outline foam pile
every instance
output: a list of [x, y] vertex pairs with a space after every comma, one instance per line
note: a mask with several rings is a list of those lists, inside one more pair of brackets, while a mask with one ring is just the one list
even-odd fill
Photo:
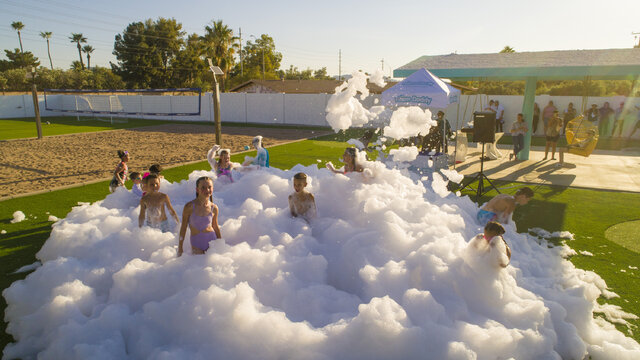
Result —
[[[474, 221], [477, 206], [466, 197], [439, 194], [404, 169], [390, 169], [379, 163], [365, 163], [371, 175], [336, 175], [323, 168], [297, 166], [288, 171], [271, 168], [247, 172], [235, 182], [215, 185], [214, 202], [219, 205], [222, 239], [216, 240], [206, 255], [176, 257], [177, 234], [136, 226], [139, 209], [134, 195], [121, 188], [102, 201], [75, 207], [64, 219], [59, 220], [37, 257], [43, 263], [23, 281], [18, 281], [5, 290], [7, 331], [18, 340], [4, 349], [4, 358], [131, 358], [176, 359], [180, 358], [269, 359], [295, 358], [314, 359], [479, 359], [494, 358], [539, 359], [583, 359], [587, 353], [594, 359], [640, 359], [640, 345], [600, 317], [594, 317], [594, 310], [622, 322], [627, 315], [618, 308], [598, 306], [598, 296], [615, 296], [597, 274], [576, 268], [562, 256], [571, 250], [566, 246], [550, 247], [544, 239], [516, 232], [514, 224], [508, 225], [505, 238], [513, 252], [510, 266], [503, 270], [492, 267], [466, 245], [482, 229]], [[310, 223], [289, 216], [287, 197], [292, 191], [292, 175], [302, 170], [312, 178], [308, 189], [315, 195], [319, 217]], [[161, 190], [169, 195], [179, 214], [186, 202], [193, 199], [196, 179], [201, 176], [216, 177], [211, 171], [196, 171], [179, 184], [163, 181]]]

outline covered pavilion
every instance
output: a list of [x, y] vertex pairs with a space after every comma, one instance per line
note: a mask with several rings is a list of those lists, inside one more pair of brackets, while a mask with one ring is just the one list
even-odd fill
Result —
[[[406, 77], [421, 68], [426, 68], [438, 77], [450, 79], [454, 81], [525, 81], [525, 90], [522, 112], [529, 127], [532, 125], [535, 94], [537, 81], [546, 80], [583, 80], [587, 86], [584, 96], [588, 96], [589, 83], [593, 80], [635, 80], [640, 78], [640, 48], [628, 49], [568, 50], [533, 52], [478, 54], [455, 54], [431, 56], [423, 56], [393, 71], [394, 77]], [[520, 160], [528, 160], [532, 134], [528, 133], [525, 137], [525, 147], [519, 154]]]

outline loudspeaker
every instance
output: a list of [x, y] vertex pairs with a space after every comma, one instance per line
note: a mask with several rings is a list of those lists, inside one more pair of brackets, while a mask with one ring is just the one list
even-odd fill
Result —
[[495, 133], [496, 113], [492, 112], [474, 112], [473, 139], [474, 142], [489, 143], [493, 143], [495, 140]]

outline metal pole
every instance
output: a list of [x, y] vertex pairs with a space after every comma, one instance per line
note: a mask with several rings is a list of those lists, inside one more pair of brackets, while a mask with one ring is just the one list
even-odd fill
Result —
[[265, 68], [264, 51], [264, 47], [262, 47], [262, 70], [263, 80], [265, 80]]

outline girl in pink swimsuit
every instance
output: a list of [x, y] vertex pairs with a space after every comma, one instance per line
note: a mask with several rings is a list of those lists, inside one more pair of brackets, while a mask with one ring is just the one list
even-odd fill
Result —
[[181, 256], [183, 252], [183, 245], [188, 225], [191, 232], [190, 241], [193, 254], [203, 254], [208, 250], [210, 241], [221, 238], [220, 230], [217, 219], [218, 215], [218, 208], [212, 201], [213, 183], [211, 179], [207, 177], [200, 177], [196, 183], [196, 198], [189, 203], [185, 204], [182, 215], [182, 220], [179, 238], [178, 256]]

